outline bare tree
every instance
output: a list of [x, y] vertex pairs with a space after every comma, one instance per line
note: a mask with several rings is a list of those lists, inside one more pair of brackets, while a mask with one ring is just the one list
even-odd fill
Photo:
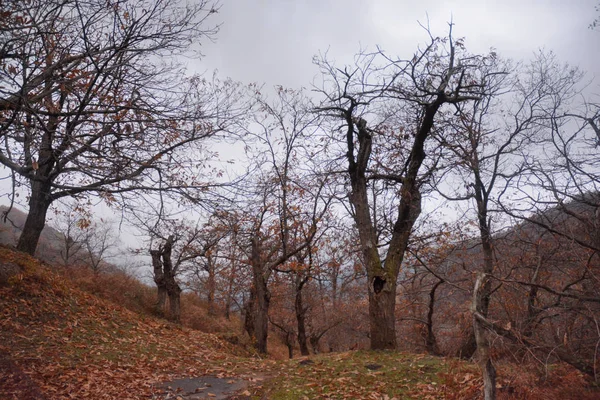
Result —
[[[427, 158], [427, 145], [432, 132], [443, 127], [445, 119], [451, 117], [446, 108], [468, 101], [477, 100], [485, 90], [485, 83], [477, 71], [487, 57], [466, 54], [462, 40], [454, 40], [451, 29], [448, 38], [430, 38], [430, 43], [407, 60], [391, 58], [382, 52], [358, 54], [354, 66], [338, 69], [324, 57], [316, 61], [322, 70], [324, 82], [320, 89], [323, 99], [319, 111], [341, 121], [345, 131], [334, 130], [335, 134], [343, 134], [344, 140], [332, 137], [332, 143], [344, 143], [343, 152], [347, 163], [346, 176], [350, 185], [349, 201], [352, 207], [352, 214], [358, 229], [368, 278], [371, 349], [391, 349], [396, 347], [395, 310], [396, 282], [413, 227], [421, 211], [421, 187], [435, 166], [435, 161], [426, 164], [426, 171], [421, 169]], [[379, 181], [397, 193], [396, 219], [391, 222], [389, 237], [379, 237], [373, 216], [375, 207], [369, 201], [369, 188]]]
[[117, 230], [114, 225], [110, 220], [102, 220], [93, 222], [85, 228], [85, 234], [82, 238], [81, 243], [85, 250], [85, 262], [92, 270], [96, 274], [100, 273], [104, 266], [105, 267], [108, 259], [113, 255], [109, 254], [118, 246], [119, 238], [115, 233]]
[[81, 262], [84, 257], [84, 241], [86, 234], [86, 229], [91, 222], [89, 214], [83, 209], [73, 205], [69, 204], [57, 211], [57, 216], [53, 224], [59, 235], [58, 239], [61, 244], [60, 255], [60, 261], [65, 268]]
[[166, 303], [167, 296], [169, 300], [170, 317], [175, 321], [179, 321], [181, 313], [180, 304], [180, 299], [181, 289], [176, 279], [177, 269], [178, 266], [173, 264], [172, 255], [173, 244], [175, 240], [171, 234], [157, 249], [150, 250], [154, 273], [154, 280], [157, 286], [158, 292], [157, 309], [159, 313], [163, 313]]
[[[474, 331], [479, 361], [484, 377], [484, 391], [486, 399], [495, 399], [495, 369], [490, 356], [488, 333], [484, 320], [489, 318], [491, 297], [501, 284], [494, 285], [493, 278], [498, 264], [492, 214], [500, 196], [512, 194], [514, 190], [510, 183], [522, 177], [529, 159], [540, 157], [535, 151], [543, 139], [544, 129], [548, 116], [556, 112], [558, 104], [569, 96], [569, 88], [573, 83], [571, 71], [557, 70], [543, 53], [530, 64], [517, 69], [495, 57], [490, 59], [488, 65], [481, 66], [481, 74], [488, 87], [487, 93], [478, 100], [457, 106], [457, 113], [460, 117], [436, 138], [449, 153], [447, 157], [448, 168], [442, 176], [445, 181], [437, 188], [444, 197], [451, 200], [473, 201], [482, 259], [474, 289], [472, 305]], [[462, 182], [452, 185], [447, 182]]]
[[486, 325], [500, 335], [528, 348], [533, 354], [541, 353], [550, 358], [558, 358], [597, 380], [598, 306], [599, 302], [598, 257], [600, 253], [598, 215], [600, 207], [597, 145], [600, 131], [598, 125], [600, 113], [597, 104], [588, 101], [580, 87], [582, 75], [578, 70], [561, 64], [550, 54], [540, 54], [536, 60], [537, 70], [543, 73], [542, 78], [547, 84], [550, 101], [545, 105], [543, 122], [539, 125], [544, 132], [543, 140], [539, 144], [540, 152], [526, 159], [526, 169], [522, 175], [510, 180], [514, 195], [504, 194], [500, 201], [501, 210], [520, 221], [510, 245], [521, 250], [522, 269], [509, 268], [509, 273], [495, 274], [494, 279], [527, 295], [528, 303], [521, 306], [526, 310], [525, 323], [515, 329], [507, 330], [489, 320], [485, 321]]
[[[248, 240], [245, 250], [252, 272], [253, 279], [249, 302], [246, 308], [246, 326], [251, 336], [255, 336], [257, 350], [261, 353], [267, 353], [268, 317], [270, 302], [269, 281], [274, 271], [284, 269], [286, 263], [309, 248], [318, 236], [322, 220], [333, 198], [325, 195], [325, 179], [308, 178], [314, 173], [313, 164], [305, 161], [310, 159], [308, 142], [311, 134], [318, 129], [318, 122], [308, 98], [302, 91], [295, 91], [278, 87], [275, 100], [270, 101], [259, 94], [256, 99], [257, 110], [252, 124], [248, 129], [248, 135], [255, 140], [257, 171], [252, 192], [245, 195], [254, 197], [250, 207], [255, 211], [248, 213], [245, 227]], [[303, 168], [302, 160], [309, 164]]]
[[220, 240], [222, 236], [211, 237], [200, 223], [191, 226], [185, 221], [173, 220], [159, 216], [156, 222], [148, 221], [142, 222], [151, 239], [150, 251], [154, 273], [154, 278], [158, 291], [157, 311], [163, 314], [167, 296], [169, 300], [170, 317], [175, 321], [179, 321], [181, 316], [180, 295], [182, 291], [180, 281], [194, 272], [197, 268], [198, 260], [209, 255], [216, 243]]
[[[224, 215], [217, 210], [199, 230], [194, 241], [188, 245], [194, 248], [194, 252], [197, 256], [191, 264], [189, 274], [190, 280], [199, 295], [205, 295], [206, 300], [208, 307], [208, 314], [212, 316], [216, 315], [216, 299], [218, 275], [221, 275], [227, 268], [222, 265], [224, 262], [228, 267], [230, 262], [227, 258], [233, 253], [226, 248], [229, 246], [235, 247], [234, 243], [221, 244], [222, 241], [226, 241], [227, 237], [232, 234], [230, 227], [225, 220]], [[233, 284], [230, 277], [224, 277], [229, 287]], [[225, 314], [229, 315], [227, 309]], [[228, 291], [224, 287], [224, 291]]]
[[[0, 162], [11, 171], [14, 181], [13, 188], [24, 185], [29, 189], [29, 214], [18, 244], [20, 250], [33, 254], [46, 219], [47, 210], [56, 199], [72, 196], [97, 196], [110, 203], [127, 194], [207, 187], [198, 177], [202, 154], [196, 144], [227, 129], [232, 103], [236, 98], [236, 85], [198, 78], [187, 78], [176, 57], [197, 53], [193, 47], [202, 40], [213, 38], [217, 28], [206, 24], [209, 17], [217, 11], [212, 1], [186, 2], [175, 0], [107, 2], [103, 0], [36, 0], [26, 2], [14, 1], [2, 2], [0, 57]], [[194, 157], [188, 149], [198, 149]]]

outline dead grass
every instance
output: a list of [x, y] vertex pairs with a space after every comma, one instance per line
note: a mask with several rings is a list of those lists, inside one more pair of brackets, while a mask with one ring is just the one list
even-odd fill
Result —
[[[243, 376], [252, 383], [252, 399], [309, 399], [324, 398], [347, 399], [478, 399], [481, 392], [481, 381], [474, 364], [454, 359], [406, 353], [361, 351], [314, 356], [308, 362], [301, 359], [281, 361], [244, 357], [232, 336], [224, 341], [216, 335], [170, 323], [151, 314], [153, 294], [151, 289], [132, 281], [126, 276], [90, 276], [84, 273], [74, 274], [68, 279], [51, 271], [32, 258], [0, 247], [0, 261], [16, 263], [22, 271], [0, 287], [0, 399], [44, 398], [49, 399], [140, 399], [160, 398], [159, 383], [177, 378], [210, 375], [224, 377]], [[501, 364], [499, 368], [499, 399], [591, 400], [600, 398], [600, 392], [589, 385], [581, 374], [566, 366], [553, 366], [549, 372], [531, 365]], [[199, 300], [195, 303], [186, 298], [187, 308], [185, 312], [191, 314], [186, 324], [198, 323], [203, 327], [218, 330], [220, 326], [211, 324]], [[221, 333], [222, 338], [236, 333]]]
[[[0, 248], [0, 259], [9, 259], [23, 267], [23, 272], [10, 279], [9, 285], [0, 288], [0, 352], [8, 356], [16, 369], [25, 373], [46, 397], [52, 399], [74, 398], [107, 399], [146, 399], [156, 393], [156, 385], [163, 381], [182, 376], [210, 374], [228, 360], [233, 359], [234, 347], [213, 335], [175, 325], [146, 314], [137, 314], [117, 304], [99, 298], [77, 288], [69, 281], [41, 266], [33, 258]], [[8, 397], [6, 390], [0, 386], [0, 398]]]
[[[137, 279], [123, 272], [117, 271], [109, 273], [94, 274], [89, 268], [79, 267], [60, 268], [56, 271], [74, 284], [78, 288], [96, 296], [119, 305], [141, 315], [161, 317], [155, 310], [156, 299], [156, 288], [144, 284]], [[221, 316], [212, 316], [208, 314], [206, 303], [193, 293], [183, 293], [181, 302], [182, 312], [181, 325], [208, 333], [231, 334], [239, 331], [239, 321], [234, 315], [230, 321]]]

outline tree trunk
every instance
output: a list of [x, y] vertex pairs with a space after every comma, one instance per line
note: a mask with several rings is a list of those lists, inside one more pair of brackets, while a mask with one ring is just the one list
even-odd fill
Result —
[[34, 255], [43, 229], [45, 225], [47, 211], [52, 201], [50, 197], [51, 184], [38, 181], [32, 181], [31, 196], [29, 202], [29, 211], [21, 234], [17, 246], [17, 250], [24, 252], [33, 256]]
[[164, 316], [165, 314], [166, 309], [167, 293], [166, 286], [163, 282], [159, 287], [157, 282], [157, 286], [158, 288], [157, 291], [157, 297], [156, 310], [159, 315]]
[[[488, 194], [477, 170], [475, 172], [475, 196], [478, 214], [477, 213], [483, 256], [483, 267], [476, 280], [473, 296], [473, 310], [481, 314], [484, 318], [488, 317], [490, 303], [492, 291], [492, 284], [490, 277], [493, 273], [493, 249], [491, 231], [488, 219]], [[496, 389], [495, 385], [496, 373], [495, 368], [492, 362], [489, 349], [489, 340], [487, 334], [486, 329], [477, 318], [473, 317], [473, 323], [474, 333], [477, 346], [477, 353], [478, 363], [483, 374], [484, 388], [484, 396], [485, 400], [496, 400]], [[479, 165], [477, 158], [475, 158], [475, 165]]]
[[170, 236], [165, 243], [157, 250], [150, 250], [154, 272], [154, 280], [158, 289], [158, 295], [156, 308], [160, 315], [164, 313], [167, 296], [169, 299], [170, 318], [179, 323], [181, 314], [180, 301], [181, 290], [175, 278], [175, 271], [172, 263], [171, 256], [173, 241], [173, 236]]
[[162, 261], [167, 294], [169, 298], [170, 317], [174, 322], [179, 322], [181, 314], [180, 309], [180, 295], [182, 291], [175, 278], [176, 271], [173, 266], [171, 257], [172, 253], [172, 249], [174, 238], [171, 234], [164, 245], [162, 252]]
[[[426, 107], [424, 117], [416, 135], [410, 154], [406, 173], [402, 180], [397, 220], [394, 225], [393, 232], [384, 265], [378, 251], [378, 237], [371, 216], [367, 191], [367, 180], [366, 173], [372, 149], [372, 137], [365, 120], [361, 118], [356, 122], [352, 115], [352, 110], [346, 111], [345, 116], [348, 128], [346, 139], [348, 148], [347, 159], [352, 191], [349, 197], [354, 209], [354, 217], [357, 227], [367, 273], [369, 289], [369, 311], [371, 350], [396, 349], [395, 308], [397, 279], [414, 224], [421, 212], [421, 196], [417, 180], [420, 168], [426, 156], [424, 149], [424, 145], [433, 125], [434, 116], [446, 97], [439, 97], [436, 101]], [[358, 139], [359, 149], [354, 157], [355, 132]]]
[[[27, 218], [17, 245], [17, 249], [34, 256], [39, 240], [40, 236], [45, 225], [47, 211], [53, 200], [51, 194], [52, 185], [50, 177], [53, 171], [55, 164], [55, 152], [52, 146], [52, 141], [58, 125], [59, 119], [57, 114], [53, 114], [49, 118], [39, 146], [39, 150], [37, 167], [35, 167], [32, 159], [26, 160], [30, 166], [34, 168], [35, 173], [34, 177], [29, 179], [31, 186], [31, 194], [29, 202], [29, 209]], [[48, 103], [52, 103], [52, 94], [48, 94], [47, 99]], [[47, 82], [45, 87], [49, 87], [53, 83]]]
[[268, 322], [268, 316], [270, 301], [270, 294], [267, 285], [267, 278], [265, 268], [262, 261], [258, 242], [258, 238], [254, 237], [252, 241], [252, 250], [251, 261], [253, 272], [253, 281], [256, 298], [256, 306], [254, 316], [254, 330], [256, 337], [256, 349], [261, 354], [267, 354]]
[[[529, 337], [533, 334], [533, 330], [539, 311], [536, 305], [538, 293], [538, 287], [534, 286], [531, 286], [527, 297], [527, 316], [523, 332], [524, 336]], [[536, 245], [537, 260], [536, 267], [535, 271], [531, 280], [532, 283], [537, 283], [538, 272], [541, 268], [542, 264], [542, 257], [539, 253], [539, 245]]]
[[268, 314], [270, 302], [270, 295], [268, 292], [264, 279], [257, 287], [257, 294], [256, 311], [254, 321], [254, 329], [256, 336], [256, 348], [259, 353], [263, 354], [267, 354], [268, 323]]
[[216, 285], [215, 280], [215, 267], [212, 258], [208, 258], [208, 266], [207, 270], [208, 274], [207, 287], [208, 291], [207, 295], [208, 311], [208, 316], [212, 316], [216, 315], [215, 308], [215, 289]]
[[168, 294], [169, 300], [170, 316], [173, 321], [178, 322], [180, 321], [181, 317], [180, 295], [181, 291], [180, 287], [177, 285], [174, 287], [172, 287]]
[[[484, 386], [484, 400], [496, 400], [496, 372], [490, 356], [489, 347], [489, 341], [487, 335], [486, 329], [480, 321], [474, 315], [473, 323], [475, 338], [477, 346], [477, 360], [483, 376]], [[486, 294], [486, 287], [489, 280], [488, 276], [484, 273], [480, 273], [476, 281], [473, 296], [473, 310], [487, 317], [483, 313], [483, 306], [485, 303], [484, 299]]]
[[163, 271], [161, 257], [161, 250], [151, 250], [150, 253], [151, 254], [154, 273], [154, 281], [157, 286], [157, 297], [156, 310], [160, 315], [164, 315], [165, 307], [166, 303], [167, 295], [166, 283]]
[[256, 305], [256, 292], [254, 286], [252, 286], [250, 292], [249, 298], [244, 307], [244, 328], [246, 332], [247, 332], [252, 342], [256, 339], [256, 334], [254, 329], [254, 325]]
[[315, 335], [311, 335], [309, 339], [314, 355], [319, 354], [319, 348], [320, 336]]
[[298, 331], [297, 337], [300, 349], [301, 356], [307, 356], [310, 354], [307, 342], [306, 329], [306, 325], [305, 321], [306, 317], [306, 309], [303, 304], [302, 289], [304, 285], [302, 284], [296, 285], [295, 308], [296, 317], [297, 321]]
[[384, 350], [388, 349], [392, 350], [396, 348], [395, 321], [396, 323], [395, 312], [396, 286], [395, 282], [389, 283], [384, 279], [376, 275], [371, 281], [369, 288], [369, 308], [370, 330], [371, 350]]
[[435, 303], [435, 295], [437, 288], [444, 282], [440, 279], [432, 288], [429, 295], [429, 304], [427, 318], [427, 327], [426, 342], [426, 348], [428, 352], [434, 355], [440, 355], [440, 354], [433, 328], [433, 318]]
[[224, 311], [226, 320], [230, 321], [230, 316], [231, 302], [229, 297], [228, 295], [225, 305], [225, 309]]
[[225, 316], [227, 320], [230, 320], [231, 306], [232, 308], [233, 299], [234, 295], [233, 290], [234, 292], [235, 275], [233, 271], [234, 270], [232, 270], [229, 275], [229, 279], [226, 296], [225, 305]]
[[293, 359], [294, 355], [293, 354], [293, 342], [292, 337], [293, 339], [293, 333], [291, 332], [286, 332], [285, 335], [285, 343], [288, 350], [288, 355], [289, 359]]

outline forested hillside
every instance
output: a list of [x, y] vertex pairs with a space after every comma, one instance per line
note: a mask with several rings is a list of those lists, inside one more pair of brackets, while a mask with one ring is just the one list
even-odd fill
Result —
[[[152, 315], [152, 302], [143, 288], [122, 276], [97, 277], [92, 286], [83, 273], [58, 274], [32, 258], [5, 248], [0, 248], [0, 307], [2, 314], [0, 325], [0, 396], [4, 399], [65, 399], [69, 398], [118, 399], [226, 398], [231, 399], [347, 398], [388, 399], [473, 398], [481, 389], [482, 384], [472, 363], [457, 360], [405, 352], [341, 352], [286, 361], [278, 361], [253, 357], [248, 349], [232, 339], [238, 331], [232, 326], [220, 326], [221, 334], [215, 335], [168, 322]], [[597, 391], [587, 387], [586, 377], [572, 369], [555, 364], [540, 382], [538, 374], [514, 363], [504, 361], [499, 364], [499, 398], [564, 399], [566, 395], [583, 400], [597, 398]], [[207, 310], [188, 304], [186, 310], [201, 313]], [[204, 329], [216, 326], [214, 320], [207, 319]], [[11, 268], [13, 276], [6, 281], [6, 274]], [[195, 320], [189, 318], [182, 323], [186, 325]]]
[[[528, 56], [518, 61], [482, 41], [488, 36], [462, 37], [459, 23], [414, 23], [421, 37], [400, 29], [369, 3], [356, 22], [356, 30], [338, 24], [341, 14], [299, 31], [288, 30], [306, 10], [283, 3], [258, 5], [265, 14], [242, 35], [231, 32], [249, 21], [220, 21], [221, 9], [254, 15], [255, 10], [211, 0], [8, 0], [0, 4], [0, 200], [11, 207], [2, 208], [1, 238], [7, 242], [2, 271], [3, 350], [6, 392], [19, 399], [20, 381], [29, 395], [56, 398], [153, 398], [168, 378], [239, 377], [237, 392], [269, 398], [498, 398], [593, 398], [599, 381], [600, 305], [600, 109], [596, 78], [547, 49], [526, 48]], [[263, 41], [282, 40], [260, 69], [278, 77], [292, 44], [301, 52], [310, 40], [314, 78], [286, 88], [279, 82], [240, 81], [205, 69], [204, 49], [222, 36], [236, 36], [236, 66], [256, 63]], [[570, 25], [550, 24], [575, 43], [597, 31], [597, 9], [584, 3], [533, 9], [562, 16]], [[347, 38], [337, 42], [345, 56], [307, 37], [306, 31], [365, 35], [376, 41], [347, 54]], [[511, 43], [521, 47], [530, 33], [508, 20], [491, 37], [501, 41], [518, 30], [524, 38]], [[370, 31], [393, 33], [397, 46], [384, 47]], [[525, 8], [516, 6], [509, 13], [517, 20]], [[357, 7], [344, 7], [344, 12], [357, 14]], [[46, 261], [43, 268], [30, 255]], [[290, 64], [300, 77], [306, 72]], [[246, 35], [261, 39], [249, 44]]]

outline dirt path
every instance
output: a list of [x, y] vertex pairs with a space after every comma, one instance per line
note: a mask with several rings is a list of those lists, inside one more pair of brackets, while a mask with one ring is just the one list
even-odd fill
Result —
[[163, 399], [165, 400], [169, 399], [194, 400], [206, 399], [221, 400], [227, 399], [232, 400], [237, 400], [250, 399], [250, 393], [247, 391], [250, 381], [240, 378], [221, 378], [213, 376], [198, 377], [179, 379], [164, 383], [160, 386], [165, 392]]

